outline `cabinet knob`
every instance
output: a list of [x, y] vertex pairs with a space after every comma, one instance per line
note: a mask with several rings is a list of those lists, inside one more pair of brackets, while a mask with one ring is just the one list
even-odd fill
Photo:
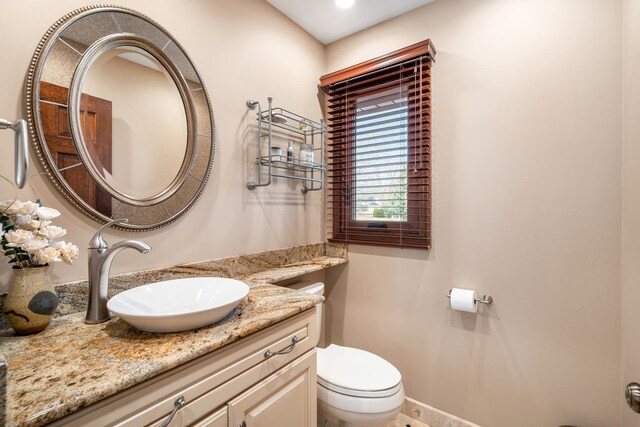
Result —
[[640, 413], [640, 384], [634, 382], [626, 385], [625, 395], [628, 406], [635, 412]]
[[167, 419], [159, 426], [162, 427], [168, 427], [168, 426], [171, 422], [179, 410], [183, 408], [186, 404], [186, 402], [183, 396], [181, 395], [175, 400], [174, 405], [174, 409]]

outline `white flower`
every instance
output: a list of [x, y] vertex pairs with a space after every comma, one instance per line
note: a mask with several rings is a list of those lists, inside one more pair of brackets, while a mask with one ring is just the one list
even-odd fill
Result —
[[[67, 230], [52, 224], [51, 220], [61, 215], [59, 211], [55, 209], [41, 206], [40, 202], [22, 201], [16, 199], [0, 201], [0, 215], [2, 219], [0, 234], [4, 255], [10, 258], [10, 263], [15, 263], [17, 268], [30, 268], [54, 262], [63, 262], [70, 264], [79, 257], [79, 248], [71, 243], [53, 241], [67, 234]], [[11, 228], [11, 232], [2, 227]]]
[[34, 235], [31, 231], [20, 229], [16, 229], [18, 230], [13, 230], [6, 233], [6, 239], [8, 243], [7, 246], [10, 247], [20, 246], [34, 239]]
[[76, 260], [79, 254], [79, 250], [77, 246], [71, 243], [67, 243], [63, 241], [61, 241], [53, 244], [52, 246], [58, 250], [59, 250], [60, 256], [63, 261], [68, 264], [72, 264], [73, 261]]
[[24, 225], [28, 223], [32, 220], [32, 216], [30, 215], [16, 215], [14, 221], [15, 224], [19, 226], [20, 226]]
[[23, 228], [27, 230], [36, 230], [44, 228], [50, 225], [52, 221], [45, 221], [47, 220], [42, 221], [36, 220], [31, 220], [27, 223], [22, 225], [22, 229]]
[[6, 200], [0, 201], [0, 212], [7, 215], [14, 215], [19, 212], [18, 211], [20, 207], [22, 204], [22, 202], [16, 199], [17, 200]]
[[19, 245], [23, 250], [29, 253], [33, 253], [40, 249], [42, 249], [48, 246], [48, 242], [46, 239], [36, 238], [31, 239], [33, 240], [29, 240]]
[[35, 212], [38, 207], [39, 206], [35, 203], [31, 201], [25, 201], [27, 202], [23, 202], [18, 205], [16, 213], [20, 215], [31, 215]]
[[59, 211], [55, 209], [47, 207], [41, 206], [36, 208], [36, 213], [41, 220], [50, 220], [58, 217], [61, 215]]
[[52, 225], [48, 225], [35, 232], [38, 237], [42, 237], [51, 240], [64, 236], [67, 232], [66, 230], [60, 227]]
[[61, 255], [59, 250], [52, 247], [46, 247], [35, 251], [35, 256], [40, 264], [46, 264], [52, 262], [61, 262], [60, 254]]

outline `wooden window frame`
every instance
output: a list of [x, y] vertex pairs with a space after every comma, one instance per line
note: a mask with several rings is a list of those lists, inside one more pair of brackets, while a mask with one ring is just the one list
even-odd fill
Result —
[[[428, 166], [424, 175], [414, 176], [407, 169], [407, 221], [387, 221], [383, 219], [371, 221], [355, 220], [356, 214], [353, 201], [356, 196], [355, 173], [344, 174], [345, 183], [340, 186], [350, 192], [347, 203], [340, 199], [346, 197], [336, 192], [332, 193], [334, 210], [330, 215], [333, 217], [329, 241], [384, 246], [421, 248], [429, 250], [431, 246], [431, 167]], [[432, 62], [436, 51], [430, 39], [423, 41], [368, 61], [320, 77], [320, 87], [328, 93], [330, 86], [337, 84], [397, 65], [417, 60], [422, 57], [428, 57], [428, 63]], [[431, 140], [430, 120], [426, 125], [422, 123], [422, 115], [409, 115], [407, 142], [407, 160], [408, 166], [418, 153], [418, 149], [426, 162], [431, 162], [430, 144]], [[349, 118], [345, 122], [346, 141], [337, 151], [345, 151], [345, 171], [353, 171], [355, 167], [356, 136], [354, 131], [355, 125]], [[346, 114], [356, 120], [357, 97], [352, 102], [347, 98]], [[411, 198], [411, 188], [427, 187], [425, 200]], [[371, 223], [384, 223], [386, 228], [368, 228]], [[358, 235], [368, 235], [366, 239], [348, 238], [354, 233]], [[430, 116], [431, 104], [429, 100], [426, 107], [426, 113]], [[417, 125], [421, 126], [420, 134], [421, 138], [417, 137]], [[422, 97], [414, 103], [419, 104], [425, 103]], [[345, 209], [349, 211], [346, 216], [350, 219], [345, 220]], [[422, 153], [422, 147], [426, 147], [426, 152]], [[426, 134], [422, 134], [422, 129], [426, 129]], [[430, 77], [427, 84], [430, 89]]]

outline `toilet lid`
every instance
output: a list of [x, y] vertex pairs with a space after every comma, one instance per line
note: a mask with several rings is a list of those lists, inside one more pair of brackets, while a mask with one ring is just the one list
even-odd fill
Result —
[[344, 394], [355, 395], [368, 394], [374, 392], [375, 396], [390, 395], [398, 391], [401, 386], [401, 374], [393, 365], [375, 354], [359, 349], [330, 344], [326, 349], [317, 348], [317, 365], [318, 382], [324, 386]]

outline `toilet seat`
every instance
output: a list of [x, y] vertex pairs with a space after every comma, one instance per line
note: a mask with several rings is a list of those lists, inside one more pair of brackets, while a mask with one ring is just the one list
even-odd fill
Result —
[[395, 387], [388, 389], [376, 391], [366, 391], [349, 389], [338, 386], [334, 384], [329, 383], [322, 379], [323, 378], [318, 377], [318, 384], [327, 389], [344, 395], [355, 397], [371, 398], [386, 397], [391, 396], [399, 392], [402, 387], [402, 384], [397, 384]]
[[352, 422], [359, 425], [364, 424], [355, 422], [354, 418], [362, 419], [362, 417], [371, 419], [381, 417], [385, 422], [390, 421], [397, 414], [405, 399], [405, 394], [401, 383], [399, 389], [395, 394], [385, 397], [370, 398], [366, 397], [359, 397], [342, 394], [326, 388], [320, 384], [317, 384], [317, 392], [319, 408], [338, 417], [339, 419]]
[[401, 374], [393, 365], [379, 356], [364, 350], [331, 344], [325, 349], [318, 348], [317, 353], [318, 368], [317, 366], [318, 383], [325, 388], [344, 395], [365, 398], [377, 398], [393, 396], [402, 389]]

